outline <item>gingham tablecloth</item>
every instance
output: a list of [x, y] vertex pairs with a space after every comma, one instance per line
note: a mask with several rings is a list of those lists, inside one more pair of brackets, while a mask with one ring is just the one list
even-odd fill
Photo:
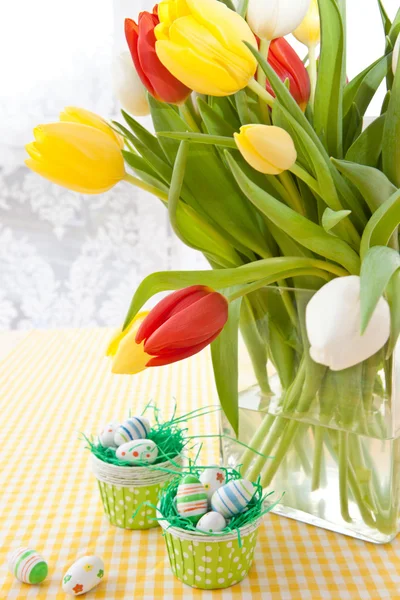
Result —
[[[160, 529], [143, 532], [121, 530], [109, 525], [104, 515], [96, 483], [91, 473], [89, 455], [78, 438], [79, 432], [96, 433], [101, 424], [139, 409], [152, 398], [168, 415], [172, 405], [172, 398], [176, 398], [181, 413], [217, 402], [208, 351], [174, 366], [150, 370], [136, 377], [113, 376], [103, 353], [111, 331], [93, 329], [32, 332], [17, 341], [8, 353], [3, 348], [0, 377], [0, 453], [1, 457], [0, 528], [0, 600], [30, 598], [53, 600], [66, 597], [61, 588], [61, 579], [68, 566], [84, 554], [97, 554], [104, 560], [106, 576], [99, 586], [87, 594], [85, 598], [120, 599], [232, 599], [357, 599], [400, 598], [400, 540], [386, 546], [371, 545], [273, 515], [267, 516], [261, 529], [254, 565], [247, 580], [234, 587], [220, 592], [205, 592], [182, 585], [171, 573]], [[7, 571], [6, 560], [10, 550], [20, 546], [28, 546], [40, 551], [49, 563], [49, 576], [41, 586], [30, 586], [20, 583]], [[217, 415], [191, 422], [191, 429], [194, 434], [217, 432]], [[218, 444], [210, 441], [203, 448], [202, 459], [210, 463], [217, 459]]]

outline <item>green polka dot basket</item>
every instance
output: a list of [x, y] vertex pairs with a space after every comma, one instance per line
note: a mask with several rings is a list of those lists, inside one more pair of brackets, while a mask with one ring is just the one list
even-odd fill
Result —
[[160, 518], [160, 524], [164, 531], [164, 536], [172, 572], [181, 582], [195, 588], [210, 590], [223, 589], [239, 583], [247, 576], [252, 565], [261, 518], [240, 528], [241, 547], [236, 532], [218, 536], [209, 536], [200, 532], [191, 532], [178, 528], [170, 527], [168, 522]]
[[[159, 470], [165, 468], [171, 470], [176, 470], [179, 476], [178, 466], [182, 466], [183, 460], [181, 456], [176, 457], [173, 464], [169, 461], [158, 464], [157, 468], [119, 466], [103, 462], [92, 454], [92, 466], [94, 474], [97, 479], [100, 493], [106, 515], [112, 525], [122, 528], [136, 530], [145, 530], [159, 526], [157, 519], [155, 507], [158, 503], [161, 492], [174, 476], [172, 473]], [[143, 503], [149, 503], [151, 506]]]

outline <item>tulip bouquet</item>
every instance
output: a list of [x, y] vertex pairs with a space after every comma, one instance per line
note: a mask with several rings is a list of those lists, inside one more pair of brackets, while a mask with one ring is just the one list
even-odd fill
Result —
[[[124, 180], [157, 196], [167, 209], [173, 231], [186, 245], [203, 253], [210, 265], [209, 271], [155, 273], [144, 280], [135, 293], [123, 327], [108, 347], [114, 373], [131, 373], [183, 359], [211, 344], [213, 367], [222, 408], [234, 431], [238, 433], [238, 331], [245, 342], [267, 413], [248, 444], [273, 460], [246, 452], [241, 458], [243, 476], [279, 489], [280, 473], [294, 473], [288, 480], [296, 491], [289, 510], [300, 509], [331, 522], [328, 526], [376, 541], [386, 541], [396, 535], [400, 498], [400, 450], [395, 402], [396, 344], [400, 330], [400, 264], [398, 230], [400, 219], [400, 69], [397, 65], [400, 11], [392, 24], [379, 0], [386, 42], [382, 56], [349, 82], [346, 75], [345, 0], [241, 0], [234, 6], [230, 0], [162, 0], [151, 13], [141, 13], [137, 23], [128, 17], [124, 23], [128, 55], [119, 57], [118, 87], [125, 123], [109, 124], [86, 110], [69, 108], [63, 112], [59, 123], [37, 127], [27, 164], [40, 174], [70, 189], [97, 194]], [[380, 116], [363, 131], [363, 116], [383, 79], [388, 87]], [[375, 462], [373, 440], [388, 440], [385, 467]], [[176, 289], [148, 313], [139, 312], [154, 293]], [[149, 132], [132, 117], [150, 111], [156, 135]], [[284, 36], [292, 33], [306, 48], [304, 61], [295, 52]], [[338, 513], [324, 508], [325, 504], [338, 506]]]

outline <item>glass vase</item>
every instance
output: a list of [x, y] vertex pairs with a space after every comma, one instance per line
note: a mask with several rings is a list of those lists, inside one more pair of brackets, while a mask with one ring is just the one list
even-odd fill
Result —
[[[386, 347], [367, 360], [351, 368], [338, 372], [317, 364], [311, 359], [305, 328], [305, 308], [314, 291], [273, 287], [251, 294], [242, 306], [239, 358], [239, 403], [240, 417], [239, 440], [265, 456], [261, 456], [224, 437], [220, 438], [224, 464], [234, 466], [240, 465], [244, 477], [254, 480], [260, 476], [262, 484], [273, 500], [284, 494], [273, 512], [370, 542], [388, 543], [397, 535], [399, 527], [400, 473], [400, 410], [399, 393], [400, 383], [399, 344], [390, 357]], [[226, 418], [221, 416], [221, 432], [229, 437], [234, 434]]]

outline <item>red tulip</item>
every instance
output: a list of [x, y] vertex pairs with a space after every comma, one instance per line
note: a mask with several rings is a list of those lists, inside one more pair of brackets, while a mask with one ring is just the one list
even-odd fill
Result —
[[155, 50], [156, 38], [154, 32], [154, 28], [160, 23], [155, 8], [153, 14], [146, 11], [139, 13], [138, 24], [131, 19], [125, 19], [125, 34], [131, 55], [138, 74], [142, 82], [152, 96], [159, 100], [169, 103], [178, 104], [186, 100], [191, 91], [173, 76], [162, 64], [158, 58]]
[[141, 325], [136, 335], [135, 342], [139, 344], [144, 341], [144, 351], [152, 356], [146, 366], [159, 366], [172, 363], [194, 355], [211, 343], [220, 333], [228, 318], [228, 301], [224, 296], [210, 288], [203, 286], [192, 286], [175, 292], [169, 295], [158, 303], [150, 312]]
[[[302, 61], [287, 41], [283, 38], [277, 38], [271, 42], [269, 49], [268, 62], [282, 81], [289, 80], [289, 89], [291, 94], [304, 112], [310, 97], [310, 81], [308, 73]], [[275, 95], [268, 81], [267, 82], [267, 91], [273, 95]]]

